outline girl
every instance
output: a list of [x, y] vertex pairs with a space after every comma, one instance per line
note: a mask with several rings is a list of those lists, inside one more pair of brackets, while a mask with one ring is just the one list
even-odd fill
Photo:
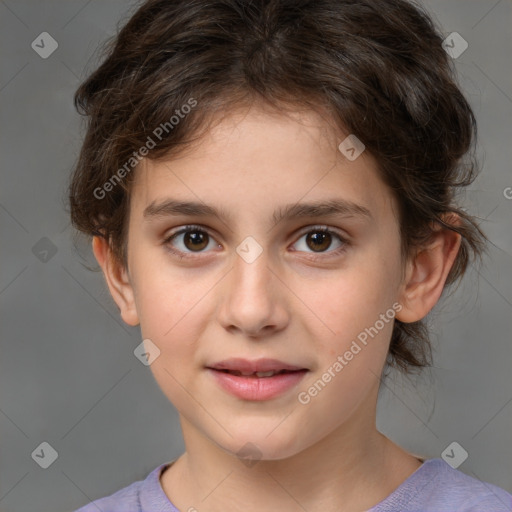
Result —
[[[89, 118], [88, 129], [69, 192], [74, 226], [93, 237], [93, 249], [124, 322], [141, 328], [143, 343], [136, 354], [149, 366], [160, 387], [179, 412], [186, 451], [179, 458], [156, 467], [147, 478], [81, 508], [80, 512], [262, 511], [512, 511], [512, 496], [502, 489], [467, 476], [440, 458], [427, 460], [404, 450], [376, 430], [376, 407], [381, 378], [392, 366], [406, 373], [430, 365], [430, 344], [423, 320], [447, 286], [461, 278], [472, 258], [481, 253], [485, 237], [471, 216], [455, 205], [454, 190], [473, 181], [475, 168], [470, 151], [474, 145], [476, 119], [457, 85], [440, 35], [423, 9], [403, 0], [151, 0], [141, 5], [111, 44], [104, 62], [80, 87], [75, 98], [78, 109]], [[460, 446], [452, 446], [445, 460], [461, 458]]]

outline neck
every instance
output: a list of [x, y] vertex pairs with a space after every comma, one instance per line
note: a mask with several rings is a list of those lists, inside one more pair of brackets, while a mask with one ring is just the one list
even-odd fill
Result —
[[421, 465], [417, 459], [403, 450], [377, 431], [374, 421], [363, 425], [354, 418], [309, 447], [290, 457], [277, 460], [260, 460], [251, 465], [220, 448], [181, 417], [183, 433], [187, 451], [160, 477], [164, 491], [175, 506], [181, 510], [199, 510], [203, 512], [217, 512], [242, 509], [248, 512], [267, 510], [307, 511], [312, 512], [331, 510], [343, 512], [367, 510], [384, 499]]

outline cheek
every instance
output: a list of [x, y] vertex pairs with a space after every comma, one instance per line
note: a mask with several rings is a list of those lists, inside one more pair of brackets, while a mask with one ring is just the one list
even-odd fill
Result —
[[160, 355], [151, 365], [151, 369], [161, 386], [170, 395], [180, 394], [178, 381], [188, 387], [192, 366], [200, 363], [197, 359], [198, 343], [214, 314], [214, 306], [212, 299], [215, 295], [215, 286], [221, 282], [222, 275], [211, 271], [202, 275], [195, 269], [172, 268], [171, 264], [159, 261], [159, 264], [138, 266], [139, 272], [133, 272], [138, 282], [136, 300], [143, 340], [149, 338], [156, 344], [160, 351]]
[[160, 271], [145, 270], [142, 284], [137, 295], [137, 306], [139, 313], [142, 337], [151, 339], [160, 350], [159, 357], [151, 364], [150, 369], [163, 392], [178, 410], [186, 410], [190, 405], [190, 393], [195, 394], [194, 382], [190, 380], [198, 349], [197, 341], [201, 336], [205, 321], [209, 318], [207, 308], [209, 303], [205, 295], [211, 286], [202, 285], [196, 280], [186, 278], [186, 273], [175, 271], [166, 275], [160, 265]]
[[309, 418], [325, 418], [317, 435], [326, 435], [340, 424], [346, 421], [367, 397], [378, 390], [380, 376], [386, 360], [395, 315], [393, 289], [394, 269], [387, 272], [375, 259], [372, 265], [365, 265], [363, 259], [359, 265], [317, 285], [315, 294], [310, 296], [312, 302], [307, 304], [321, 320], [313, 317], [310, 324], [312, 340], [314, 339], [318, 366], [315, 373], [301, 388], [301, 403]]
[[[358, 257], [358, 263], [330, 275], [328, 279], [316, 280], [312, 294], [310, 282], [309, 290], [303, 285], [296, 288], [298, 297], [305, 297], [304, 301], [312, 313], [309, 325], [313, 335], [317, 342], [319, 353], [328, 356], [323, 360], [324, 364], [335, 360], [337, 356], [349, 350], [353, 341], [357, 341], [363, 350], [354, 359], [364, 359], [373, 355], [379, 359], [385, 357], [387, 350], [387, 342], [391, 336], [395, 311], [392, 306], [396, 301], [396, 293], [400, 276], [399, 267], [396, 260], [391, 257], [384, 259], [378, 255], [374, 257], [370, 254], [366, 257]], [[367, 350], [372, 340], [380, 341], [372, 350]], [[380, 315], [385, 315], [384, 321]]]
[[195, 270], [180, 268], [161, 257], [152, 261], [134, 260], [133, 280], [137, 283], [135, 299], [141, 325], [142, 334], [146, 337], [160, 339], [165, 344], [170, 339], [180, 338], [180, 331], [201, 319], [200, 312], [203, 306], [202, 302], [209, 290], [219, 280], [212, 276], [201, 278]]

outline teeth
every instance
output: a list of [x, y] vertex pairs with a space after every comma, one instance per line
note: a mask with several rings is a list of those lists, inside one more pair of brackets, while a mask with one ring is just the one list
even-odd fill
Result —
[[259, 377], [269, 377], [279, 372], [272, 371], [268, 371], [266, 372], [256, 372], [256, 376]]
[[270, 377], [281, 372], [280, 370], [278, 371], [255, 372], [243, 372], [236, 370], [226, 370], [227, 372], [237, 376], [247, 376], [266, 377]]

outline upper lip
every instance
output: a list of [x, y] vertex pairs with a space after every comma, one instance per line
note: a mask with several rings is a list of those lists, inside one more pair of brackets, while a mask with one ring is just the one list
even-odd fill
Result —
[[279, 360], [264, 358], [256, 360], [249, 360], [241, 358], [231, 358], [206, 366], [210, 368], [218, 370], [225, 370], [245, 372], [261, 372], [285, 370], [293, 371], [296, 370], [306, 370], [306, 368], [285, 363]]

